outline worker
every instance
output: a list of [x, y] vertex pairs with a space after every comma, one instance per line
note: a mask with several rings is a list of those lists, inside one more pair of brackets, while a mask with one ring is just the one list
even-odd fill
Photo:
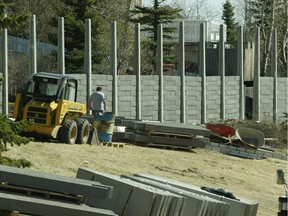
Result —
[[104, 93], [102, 91], [102, 87], [97, 87], [95, 92], [92, 93], [89, 98], [89, 105], [91, 110], [92, 108], [92, 114], [94, 115], [99, 113], [103, 113], [106, 109], [107, 102]]

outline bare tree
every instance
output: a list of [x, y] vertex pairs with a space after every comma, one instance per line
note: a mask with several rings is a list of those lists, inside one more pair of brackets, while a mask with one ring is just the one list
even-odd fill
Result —
[[[117, 20], [117, 46], [118, 50], [117, 57], [118, 61], [117, 64], [119, 72], [125, 71], [128, 67], [132, 65], [133, 61], [133, 55], [132, 57], [133, 49], [133, 39], [134, 35], [132, 23], [131, 25], [130, 20], [130, 9], [134, 4], [135, 0], [114, 0], [112, 5], [111, 0], [101, 0], [94, 10], [108, 22], [106, 23], [110, 23]], [[102, 38], [102, 42], [107, 49], [107, 53], [111, 52], [110, 51], [110, 25], [107, 25], [105, 30], [107, 33], [107, 37]], [[107, 58], [100, 64], [102, 65], [97, 65], [98, 69], [101, 68], [101, 73], [108, 73], [109, 62], [109, 58]]]
[[280, 46], [279, 55], [280, 53], [278, 61], [279, 63], [280, 71], [284, 71], [282, 72], [284, 73], [279, 75], [286, 76], [287, 78], [288, 74], [288, 0], [284, 0], [285, 5], [285, 9], [283, 11], [283, 18], [282, 31], [281, 29], [279, 33], [280, 38], [279, 43]]
[[118, 69], [120, 73], [125, 73], [128, 68], [133, 65], [133, 41], [134, 35], [133, 26], [130, 22], [130, 8], [131, 10], [133, 0], [123, 0], [119, 0], [123, 2], [121, 7], [118, 6], [122, 4], [118, 4], [114, 5], [116, 10], [117, 8], [118, 10], [119, 21], [118, 23], [119, 27], [118, 28], [118, 41], [119, 39], [118, 48], [119, 46], [118, 53]]
[[[200, 20], [204, 20], [209, 21], [214, 20], [218, 17], [219, 13], [212, 7], [214, 6], [209, 5], [206, 0], [192, 0], [194, 1], [189, 1], [189, 4], [176, 1], [172, 3], [179, 7], [183, 9], [181, 13], [181, 16], [184, 18], [189, 19]], [[220, 10], [222, 9], [220, 8], [219, 8]]]
[[[275, 19], [275, 0], [271, 0], [271, 14], [269, 22], [270, 27], [268, 31], [267, 30], [265, 27], [265, 22], [263, 18], [261, 24], [261, 28], [263, 39], [264, 52], [262, 52], [263, 56], [262, 58], [263, 58], [262, 74], [264, 76], [265, 76], [269, 73], [267, 71], [270, 53], [271, 51], [272, 35], [274, 27]], [[261, 15], [265, 15], [265, 13]]]
[[279, 75], [284, 73], [285, 75], [287, 72], [286, 66], [287, 62], [287, 45], [287, 0], [272, 0], [268, 1], [260, 0], [253, 0], [247, 3], [246, 4], [246, 39], [251, 40], [254, 34], [256, 26], [260, 28], [261, 36], [260, 34], [261, 46], [261, 75], [266, 77], [269, 73], [271, 60], [270, 58], [272, 33], [273, 29], [278, 29], [278, 46], [281, 47], [279, 56], [278, 61], [279, 65], [278, 67]]
[[244, 29], [246, 27], [245, 22], [247, 14], [247, 3], [246, 5], [247, 0], [237, 0], [239, 1], [234, 1], [235, 11], [235, 16], [236, 22], [240, 24], [240, 25], [244, 25]]

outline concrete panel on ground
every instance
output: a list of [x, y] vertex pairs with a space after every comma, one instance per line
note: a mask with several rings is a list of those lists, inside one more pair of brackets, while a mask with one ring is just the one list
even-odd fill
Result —
[[228, 213], [230, 206], [230, 205], [224, 202], [213, 199], [207, 196], [205, 196], [185, 191], [186, 190], [179, 189], [171, 186], [164, 183], [160, 183], [155, 181], [134, 176], [122, 176], [123, 178], [127, 178], [132, 180], [133, 181], [140, 182], [147, 185], [157, 188], [161, 189], [166, 190], [172, 193], [179, 194], [186, 199], [185, 200], [182, 210], [181, 215], [184, 216], [216, 216], [214, 215], [222, 216], [226, 216]]
[[165, 137], [153, 136], [149, 136], [133, 133], [135, 134], [131, 133], [130, 134], [129, 140], [137, 142], [149, 143], [162, 144], [168, 146], [178, 146], [185, 147], [204, 148], [210, 144], [210, 139], [206, 138], [185, 139], [175, 138]]
[[108, 200], [98, 200], [94, 202], [86, 203], [91, 206], [105, 208], [113, 211], [120, 215], [126, 216], [133, 215], [142, 216], [147, 215], [156, 216], [165, 215], [169, 216], [175, 215], [179, 215], [179, 212], [182, 207], [183, 203], [182, 197], [162, 190], [153, 188], [146, 185], [112, 175], [106, 173], [96, 172], [80, 168], [79, 167], [77, 174], [77, 178], [91, 179], [100, 183], [110, 185], [114, 187], [113, 194], [112, 198]]
[[174, 181], [160, 177], [152, 175], [146, 174], [135, 174], [135, 176], [154, 181], [164, 184], [167, 184], [173, 187], [194, 193], [210, 197], [217, 200], [221, 200], [222, 201], [230, 204], [230, 208], [228, 214], [228, 216], [256, 216], [259, 204], [257, 202], [243, 198], [235, 197], [239, 199], [239, 200], [229, 198], [208, 192], [203, 190], [199, 187], [190, 184], [186, 184], [181, 182]]
[[88, 200], [93, 201], [93, 199], [107, 199], [112, 196], [113, 188], [99, 183], [81, 179], [71, 178], [63, 176], [36, 171], [29, 169], [24, 169], [0, 165], [0, 182], [5, 182], [9, 185], [19, 186], [24, 187], [38, 189], [60, 193], [70, 194], [75, 195], [81, 195], [88, 198]]
[[211, 133], [211, 131], [201, 126], [197, 125], [190, 125], [178, 123], [164, 123], [148, 121], [125, 120], [124, 120], [123, 121], [124, 125], [123, 126], [130, 128], [137, 129], [135, 130], [151, 131], [164, 132], [176, 134], [197, 135], [201, 136], [210, 137]]
[[86, 205], [80, 205], [69, 203], [54, 201], [45, 199], [41, 199], [33, 197], [30, 197], [19, 195], [4, 193], [0, 193], [0, 209], [8, 211], [16, 211], [20, 213], [27, 214], [43, 216], [59, 215], [80, 216], [78, 215], [85, 216], [118, 216], [113, 211], [97, 208], [93, 208]]

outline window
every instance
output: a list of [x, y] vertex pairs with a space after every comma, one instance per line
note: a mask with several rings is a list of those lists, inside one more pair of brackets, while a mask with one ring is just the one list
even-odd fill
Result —
[[76, 81], [74, 80], [69, 80], [67, 83], [67, 84], [64, 91], [65, 91], [64, 99], [72, 101], [76, 101]]

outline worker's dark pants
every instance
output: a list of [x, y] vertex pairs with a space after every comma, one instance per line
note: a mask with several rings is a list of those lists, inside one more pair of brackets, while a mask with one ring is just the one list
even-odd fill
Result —
[[99, 113], [103, 113], [103, 110], [92, 110], [92, 115], [95, 115]]

